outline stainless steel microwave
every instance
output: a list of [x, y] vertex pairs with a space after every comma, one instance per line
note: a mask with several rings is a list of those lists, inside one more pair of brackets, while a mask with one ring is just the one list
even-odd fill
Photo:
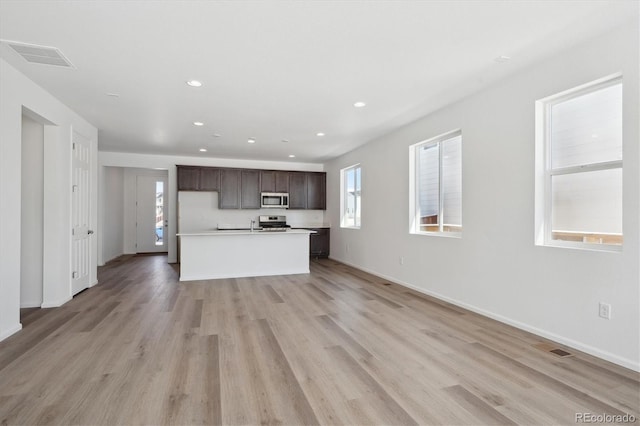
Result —
[[289, 207], [289, 193], [275, 193], [261, 192], [261, 208], [283, 208], [285, 209]]

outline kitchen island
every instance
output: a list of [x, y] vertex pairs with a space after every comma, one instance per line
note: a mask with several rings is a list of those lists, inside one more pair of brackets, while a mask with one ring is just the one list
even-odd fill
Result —
[[223, 230], [176, 234], [180, 239], [180, 281], [276, 275], [298, 274], [309, 273], [309, 235], [315, 231], [303, 229], [291, 229], [286, 231]]

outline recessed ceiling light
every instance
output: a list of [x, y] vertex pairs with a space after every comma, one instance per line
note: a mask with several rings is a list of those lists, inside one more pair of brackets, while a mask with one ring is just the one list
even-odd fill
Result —
[[501, 55], [494, 59], [494, 61], [499, 62], [506, 62], [510, 60], [512, 58], [509, 56], [505, 55]]
[[199, 151], [202, 152], [207, 152], [207, 149], [204, 148], [200, 148]]
[[290, 141], [286, 139], [282, 139], [283, 144], [284, 143], [288, 143]]
[[318, 132], [317, 135], [318, 137], [322, 137], [325, 136], [325, 133], [321, 132]]
[[360, 108], [366, 106], [366, 103], [361, 101], [359, 101], [354, 103], [354, 107]]
[[249, 138], [247, 142], [251, 144], [253, 144], [257, 141], [253, 138]]
[[213, 137], [218, 138], [221, 136], [220, 134], [216, 133], [212, 135]]
[[201, 87], [202, 85], [202, 83], [200, 81], [196, 80], [190, 80], [186, 82], [186, 84], [192, 87]]
[[120, 94], [116, 93], [106, 93], [106, 96], [113, 97], [120, 97]]
[[202, 122], [196, 121], [192, 123], [194, 124], [192, 125], [198, 126], [202, 126], [205, 124]]
[[291, 158], [295, 158], [295, 155], [291, 154], [287, 157]]
[[591, 135], [592, 138], [598, 138], [599, 135], [594, 133], [594, 134]]

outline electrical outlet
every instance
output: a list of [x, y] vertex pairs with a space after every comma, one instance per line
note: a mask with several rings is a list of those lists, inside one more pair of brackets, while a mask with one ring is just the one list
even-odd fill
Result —
[[601, 302], [599, 304], [599, 316], [602, 318], [609, 320], [611, 317], [611, 306], [612, 305]]
[[399, 259], [399, 263], [400, 265], [404, 265], [404, 257], [400, 256]]

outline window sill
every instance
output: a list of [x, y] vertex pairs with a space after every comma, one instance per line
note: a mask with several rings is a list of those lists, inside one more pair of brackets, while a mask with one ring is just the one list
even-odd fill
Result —
[[563, 241], [554, 241], [542, 243], [536, 243], [536, 246], [543, 247], [557, 248], [600, 252], [621, 253], [623, 249], [622, 245], [599, 244], [579, 243], [575, 243]]
[[355, 229], [359, 230], [360, 228], [360, 226], [345, 226], [341, 225], [340, 228], [343, 229]]
[[409, 233], [413, 235], [426, 236], [431, 236], [449, 238], [454, 238], [461, 239], [462, 237], [462, 232], [420, 232], [412, 231]]

